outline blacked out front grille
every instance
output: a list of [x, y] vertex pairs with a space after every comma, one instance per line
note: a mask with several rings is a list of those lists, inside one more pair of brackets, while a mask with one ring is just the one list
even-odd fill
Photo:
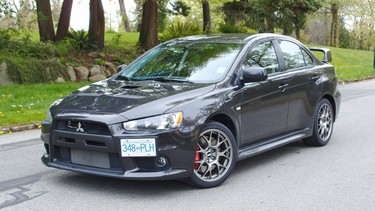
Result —
[[102, 135], [110, 135], [110, 131], [107, 125], [106, 125], [102, 123], [86, 121], [70, 120], [58, 120], [56, 124], [56, 129], [65, 131], [81, 133], [95, 134]]

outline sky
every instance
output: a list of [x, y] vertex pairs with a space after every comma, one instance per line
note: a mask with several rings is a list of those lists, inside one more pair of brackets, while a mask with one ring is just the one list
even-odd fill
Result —
[[[82, 30], [80, 29], [88, 30], [89, 20], [89, 0], [80, 0], [76, 1], [73, 1], [73, 4], [70, 25], [75, 30]], [[102, 0], [104, 10], [106, 19], [111, 20], [110, 26], [106, 21], [106, 28], [110, 27], [116, 31], [119, 23], [118, 10], [119, 12], [119, 5], [118, 0]], [[134, 0], [124, 0], [128, 16], [132, 16], [135, 6]]]

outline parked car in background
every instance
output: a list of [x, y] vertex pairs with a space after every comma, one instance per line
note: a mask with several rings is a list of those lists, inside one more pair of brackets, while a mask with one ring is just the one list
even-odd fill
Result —
[[324, 59], [319, 61], [308, 48], [293, 38], [274, 34], [258, 34], [254, 35], [234, 34], [224, 35], [202, 35], [176, 39], [162, 44], [152, 49], [127, 66], [122, 66], [118, 74], [108, 79], [88, 85], [57, 101], [51, 105], [47, 118], [42, 124], [42, 138], [46, 151], [42, 158], [44, 164], [51, 167], [96, 175], [133, 180], [152, 180], [181, 179], [200, 188], [214, 187], [223, 183], [233, 171], [237, 161], [300, 140], [308, 145], [323, 146], [329, 142], [340, 105], [340, 94], [334, 67], [330, 63], [331, 57], [329, 49], [313, 48], [324, 54]]

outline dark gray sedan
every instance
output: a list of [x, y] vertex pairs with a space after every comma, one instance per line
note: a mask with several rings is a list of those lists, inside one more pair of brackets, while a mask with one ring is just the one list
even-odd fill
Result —
[[228, 35], [203, 35], [176, 39], [159, 45], [146, 53], [128, 66], [121, 66], [118, 74], [106, 80], [98, 82], [82, 88], [52, 104], [47, 118], [42, 125], [42, 139], [47, 152], [41, 157], [44, 164], [51, 167], [109, 177], [138, 180], [181, 179], [201, 188], [214, 187], [224, 182], [232, 172], [237, 161], [292, 142], [301, 140], [308, 145], [323, 146], [329, 142], [340, 105], [340, 93], [337, 88], [337, 79], [334, 67], [329, 64], [332, 55], [328, 49], [313, 48], [325, 57], [319, 61], [307, 47], [291, 37], [272, 34], [240, 35], [230, 34]]

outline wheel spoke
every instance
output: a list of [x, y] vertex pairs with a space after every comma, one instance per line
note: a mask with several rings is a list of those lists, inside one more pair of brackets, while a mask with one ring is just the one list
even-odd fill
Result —
[[199, 140], [197, 144], [198, 148], [197, 147], [196, 153], [200, 155], [201, 160], [193, 162], [196, 166], [193, 171], [197, 177], [204, 181], [214, 181], [219, 179], [225, 175], [228, 170], [228, 168], [231, 164], [233, 157], [233, 152], [232, 145], [230, 140], [226, 134], [220, 130], [216, 129], [210, 129], [201, 133]]
[[325, 104], [320, 107], [318, 119], [318, 134], [321, 140], [322, 139], [324, 141], [328, 139], [330, 136], [332, 129], [332, 123], [333, 125], [332, 116], [332, 111], [330, 107], [326, 104]]

